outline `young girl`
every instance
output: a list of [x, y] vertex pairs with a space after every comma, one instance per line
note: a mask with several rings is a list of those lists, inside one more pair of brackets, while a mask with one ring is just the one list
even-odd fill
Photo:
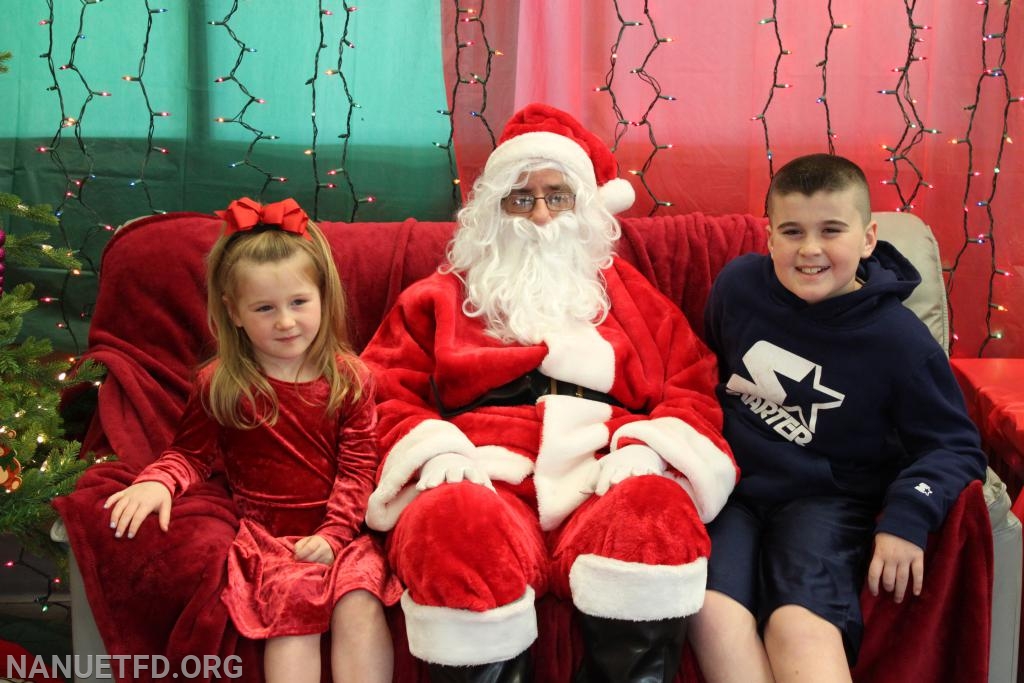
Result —
[[173, 498], [208, 476], [214, 463], [223, 463], [242, 521], [228, 558], [228, 583], [221, 596], [239, 632], [249, 638], [266, 639], [264, 666], [267, 681], [320, 681], [320, 634], [331, 629], [331, 665], [334, 681], [391, 681], [393, 666], [391, 640], [381, 603], [394, 604], [402, 589], [385, 568], [381, 549], [370, 536], [358, 534], [379, 461], [373, 434], [376, 420], [368, 374], [348, 344], [344, 292], [326, 239], [293, 199], [263, 206], [245, 197], [218, 214], [227, 225], [208, 257], [208, 322], [218, 344], [218, 354], [200, 369], [173, 444], [127, 488], [106, 499], [115, 535], [133, 537], [148, 514], [157, 513], [160, 529], [168, 529]]

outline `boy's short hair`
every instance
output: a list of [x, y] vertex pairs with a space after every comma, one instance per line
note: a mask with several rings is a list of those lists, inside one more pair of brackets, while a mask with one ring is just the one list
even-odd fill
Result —
[[816, 153], [795, 158], [784, 165], [773, 178], [768, 193], [768, 208], [771, 213], [771, 201], [774, 196], [785, 196], [796, 192], [809, 197], [818, 192], [837, 192], [853, 187], [859, 188], [857, 205], [866, 226], [870, 221], [871, 212], [869, 186], [863, 170], [855, 163], [843, 157], [825, 153]]

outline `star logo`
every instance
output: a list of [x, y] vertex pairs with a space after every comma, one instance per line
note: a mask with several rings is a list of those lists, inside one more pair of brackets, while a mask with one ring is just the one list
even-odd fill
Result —
[[763, 398], [775, 403], [796, 416], [807, 429], [814, 433], [819, 411], [837, 408], [842, 405], [845, 395], [826, 386], [821, 382], [822, 366], [810, 361], [766, 341], [758, 341], [744, 355], [742, 359], [750, 380], [733, 373], [726, 386], [729, 391]]
[[798, 415], [802, 423], [813, 432], [815, 428], [818, 411], [839, 407], [842, 403], [844, 395], [834, 391], [822, 385], [820, 381], [821, 369], [820, 365], [814, 365], [813, 369], [799, 380], [781, 374], [777, 377], [786, 395], [786, 399], [782, 404], [785, 409]]

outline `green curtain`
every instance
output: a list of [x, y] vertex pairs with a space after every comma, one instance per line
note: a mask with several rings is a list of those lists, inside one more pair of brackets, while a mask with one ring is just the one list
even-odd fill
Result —
[[[77, 251], [85, 265], [81, 275], [68, 278], [62, 270], [8, 268], [7, 287], [26, 280], [36, 283], [36, 295], [58, 297], [59, 302], [42, 306], [27, 319], [25, 333], [52, 338], [57, 348], [73, 352], [84, 350], [90, 305], [94, 300], [102, 250], [113, 228], [132, 218], [163, 211], [213, 211], [244, 195], [267, 201], [293, 196], [317, 219], [381, 221], [415, 217], [426, 220], [448, 220], [453, 213], [452, 164], [444, 145], [450, 133], [443, 76], [439, 3], [434, 0], [385, 0], [372, 3], [202, 0], [121, 0], [73, 1], [9, 3], [0, 48], [13, 53], [9, 72], [0, 76], [0, 191], [16, 194], [29, 204], [50, 203], [62, 218], [50, 241]], [[15, 233], [32, 228], [0, 215], [4, 229]]]

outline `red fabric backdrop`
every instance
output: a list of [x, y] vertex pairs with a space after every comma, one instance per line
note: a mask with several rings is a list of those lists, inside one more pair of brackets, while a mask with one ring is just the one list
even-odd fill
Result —
[[[690, 212], [763, 214], [765, 192], [773, 172], [794, 155], [829, 150], [829, 130], [834, 151], [859, 163], [869, 175], [875, 209], [895, 210], [913, 195], [914, 209], [936, 232], [946, 266], [955, 268], [951, 292], [956, 356], [978, 355], [989, 332], [1004, 335], [985, 344], [984, 356], [1024, 356], [1024, 234], [1017, 219], [1024, 203], [1024, 102], [1013, 101], [1024, 94], [1024, 9], [1019, 3], [925, 0], [919, 2], [838, 0], [741, 3], [645, 2], [638, 0], [524, 0], [498, 3], [442, 2], [446, 72], [450, 93], [462, 76], [451, 105], [462, 189], [467, 192], [508, 115], [531, 101], [544, 101], [570, 111], [610, 143], [617, 137], [615, 103], [628, 123], [616, 147], [622, 172], [640, 168], [655, 150], [644, 179], [630, 175], [639, 199], [628, 215]], [[907, 152], [895, 164], [883, 144]], [[654, 83], [676, 100], [657, 99]], [[980, 245], [967, 239], [989, 234], [994, 238]], [[611, 73], [611, 90], [597, 92]], [[610, 49], [619, 37], [614, 67]], [[971, 144], [952, 144], [950, 140], [970, 138]], [[881, 183], [896, 177], [899, 188]], [[655, 208], [655, 200], [673, 203]], [[765, 122], [752, 118], [765, 111]]]

